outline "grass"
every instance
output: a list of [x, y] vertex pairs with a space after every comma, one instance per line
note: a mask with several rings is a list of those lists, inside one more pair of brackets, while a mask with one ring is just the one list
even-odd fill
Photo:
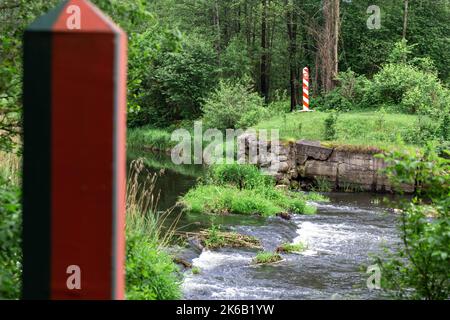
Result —
[[165, 220], [171, 212], [158, 213], [156, 209], [158, 197], [154, 195], [154, 185], [156, 181], [156, 175], [148, 175], [144, 183], [143, 193], [138, 191], [143, 186], [139, 184], [139, 175], [146, 174], [142, 161], [132, 162], [132, 168], [127, 187], [126, 250], [126, 295], [129, 300], [171, 300], [181, 298], [181, 280], [178, 273], [179, 269], [168, 254], [162, 249], [170, 243], [175, 232], [175, 223], [167, 229], [163, 228]]
[[171, 141], [171, 133], [163, 129], [158, 129], [146, 126], [147, 127], [133, 128], [128, 130], [127, 137], [127, 145], [129, 148], [142, 149], [167, 152], [178, 143], [175, 141]]
[[173, 163], [170, 157], [165, 154], [151, 152], [151, 153], [145, 151], [141, 149], [127, 149], [127, 157], [130, 159], [141, 159], [146, 166], [155, 170], [167, 170], [176, 173], [191, 177], [199, 178], [203, 173], [203, 167], [198, 165], [178, 165]]
[[260, 215], [266, 217], [282, 213], [309, 214], [315, 214], [315, 208], [311, 206], [307, 205], [306, 201], [312, 199], [316, 200], [320, 197], [314, 194], [310, 196], [303, 193], [297, 193], [285, 190], [275, 188], [275, 184], [274, 180], [261, 173], [255, 166], [250, 165], [228, 164], [226, 165], [214, 165], [210, 166], [204, 182], [199, 184], [180, 199], [179, 203], [188, 211], [195, 213], [226, 214]]
[[279, 246], [276, 250], [277, 253], [299, 253], [305, 250], [306, 250], [306, 245], [302, 243], [283, 243], [283, 244]]
[[220, 226], [213, 225], [210, 229], [206, 230], [200, 232], [199, 237], [202, 243], [206, 248], [210, 249], [214, 249], [226, 247], [239, 248], [245, 247], [246, 248], [260, 248], [261, 244], [259, 240], [254, 237], [241, 234], [234, 232], [226, 232], [222, 231]]
[[[339, 114], [336, 125], [336, 139], [332, 141], [328, 141], [330, 145], [336, 146], [363, 147], [371, 146], [384, 150], [388, 150], [396, 147], [398, 138], [408, 136], [417, 124], [418, 117], [414, 115], [398, 114], [391, 114], [376, 112], [351, 112]], [[325, 136], [325, 121], [330, 113], [322, 112], [311, 112], [309, 113], [291, 113], [272, 117], [257, 124], [254, 128], [259, 129], [280, 129], [280, 139], [285, 141], [310, 140], [326, 141]]]
[[281, 255], [277, 253], [264, 251], [265, 252], [259, 252], [253, 260], [254, 263], [257, 264], [265, 264], [274, 263], [282, 260], [282, 259]]
[[191, 270], [192, 274], [197, 275], [201, 273], [201, 269], [198, 267], [193, 267]]
[[271, 216], [288, 211], [293, 213], [302, 214], [315, 214], [315, 208], [307, 205], [303, 197], [288, 193], [282, 190], [271, 189], [239, 189], [233, 186], [198, 185], [181, 198], [180, 203], [187, 211], [195, 213], [228, 214], [261, 215], [266, 217]]

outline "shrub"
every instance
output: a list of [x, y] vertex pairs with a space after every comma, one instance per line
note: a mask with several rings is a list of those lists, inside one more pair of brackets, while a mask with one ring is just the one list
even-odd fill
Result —
[[416, 196], [412, 201], [408, 201], [401, 204], [401, 213], [399, 219], [399, 227], [401, 242], [396, 248], [386, 248], [385, 255], [377, 257], [377, 261], [381, 268], [383, 277], [382, 286], [390, 292], [403, 298], [420, 299], [450, 299], [450, 197], [450, 160], [438, 157], [432, 148], [428, 146], [422, 156], [405, 152], [393, 152], [384, 157], [389, 166], [385, 172], [396, 187], [404, 183], [416, 183]]
[[201, 106], [216, 84], [215, 53], [208, 45], [200, 40], [189, 39], [183, 41], [181, 50], [164, 52], [158, 55], [149, 66], [144, 80], [141, 85], [142, 95], [139, 102], [141, 106], [138, 119], [132, 124], [137, 125], [151, 124], [158, 127], [164, 127], [176, 121], [197, 119], [201, 114]]
[[334, 112], [331, 112], [325, 120], [324, 123], [324, 139], [328, 141], [331, 141], [337, 139], [337, 127], [336, 129], [338, 117], [338, 113]]
[[216, 128], [220, 130], [231, 129], [245, 129], [257, 123], [267, 115], [267, 110], [263, 106], [263, 99], [256, 93], [251, 91], [250, 86], [246, 81], [234, 83], [227, 81], [221, 81], [217, 90], [213, 92], [203, 105], [202, 109], [203, 113], [203, 120], [206, 127], [212, 128]]
[[22, 259], [21, 240], [21, 216], [20, 189], [12, 184], [0, 175], [0, 262], [0, 299], [17, 299], [20, 297], [21, 279], [21, 263]]

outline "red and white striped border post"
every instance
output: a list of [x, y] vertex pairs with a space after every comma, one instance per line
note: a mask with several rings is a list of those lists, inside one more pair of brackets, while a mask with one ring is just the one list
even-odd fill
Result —
[[309, 107], [309, 71], [308, 67], [305, 67], [303, 70], [303, 109], [302, 111], [306, 112], [311, 111]]

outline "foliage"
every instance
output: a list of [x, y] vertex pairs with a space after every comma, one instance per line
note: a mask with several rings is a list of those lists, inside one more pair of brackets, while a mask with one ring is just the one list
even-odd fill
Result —
[[[177, 274], [178, 270], [171, 257], [162, 251], [158, 243], [158, 239], [154, 239], [150, 236], [153, 232], [154, 224], [148, 221], [145, 216], [137, 216], [141, 213], [132, 214], [128, 213], [126, 234], [127, 238], [126, 273], [127, 299], [134, 300], [171, 300], [181, 298], [180, 284], [180, 280]], [[135, 218], [134, 222], [130, 221]]]
[[18, 299], [20, 296], [22, 267], [21, 264], [22, 258], [21, 239], [22, 225], [21, 202], [21, 194], [19, 178], [19, 159], [15, 155], [0, 153], [0, 299]]
[[416, 114], [424, 114], [435, 117], [450, 112], [450, 91], [439, 81], [433, 60], [427, 57], [413, 58], [409, 57], [415, 46], [408, 45], [406, 41], [400, 41], [395, 44], [387, 59], [387, 63], [369, 80], [364, 76], [358, 76], [352, 71], [340, 72], [338, 77], [339, 85], [336, 89], [327, 94], [316, 102], [316, 107], [320, 110], [335, 110], [346, 111], [364, 109], [378, 109], [384, 107], [393, 112]]
[[277, 253], [298, 253], [303, 251], [306, 250], [306, 245], [303, 243], [284, 243], [280, 245], [276, 250]]
[[22, 255], [21, 246], [21, 217], [20, 190], [18, 186], [12, 184], [2, 175], [0, 175], [0, 299], [18, 299], [20, 295], [21, 281], [21, 259]]
[[[396, 114], [384, 112], [381, 108], [378, 112], [345, 112], [339, 113], [339, 119], [336, 124], [336, 137], [333, 142], [332, 147], [347, 146], [351, 146], [363, 148], [370, 146], [382, 149], [390, 150], [399, 148], [399, 139], [407, 143], [405, 147], [421, 145], [421, 141], [415, 141], [415, 136], [411, 133], [417, 130], [417, 124], [419, 116], [414, 115]], [[280, 139], [286, 141], [293, 141], [303, 139], [321, 141], [324, 137], [324, 125], [325, 119], [330, 116], [328, 112], [316, 112], [306, 113], [293, 113], [284, 115], [274, 116], [257, 124], [254, 128], [267, 130], [278, 129]], [[420, 116], [425, 121], [432, 121], [428, 116]]]
[[336, 126], [338, 118], [338, 113], [334, 112], [331, 112], [325, 120], [324, 123], [324, 140], [329, 141], [336, 140], [337, 136]]
[[274, 263], [282, 260], [282, 256], [277, 253], [269, 252], [263, 251], [265, 252], [259, 252], [253, 260], [255, 264], [265, 264]]
[[232, 164], [213, 165], [208, 172], [207, 178], [209, 183], [216, 185], [230, 185], [236, 187], [241, 190], [244, 189], [254, 189], [263, 186], [270, 186], [274, 183], [273, 179], [269, 176], [261, 174], [258, 168], [255, 165], [234, 163]]
[[233, 247], [260, 248], [260, 242], [256, 237], [250, 236], [245, 235], [234, 232], [228, 232], [222, 231], [220, 226], [214, 224], [207, 230], [205, 230], [200, 233], [200, 237], [205, 247], [209, 249], [215, 249], [225, 247]]
[[249, 83], [240, 81], [234, 83], [227, 81], [221, 81], [218, 87], [205, 102], [202, 108], [204, 125], [210, 128], [215, 128], [220, 130], [231, 129], [245, 129], [255, 124], [266, 116], [267, 111], [263, 106], [263, 99], [256, 93], [252, 92]]
[[297, 193], [293, 193], [275, 188], [275, 184], [273, 180], [262, 174], [255, 166], [252, 169], [250, 165], [242, 165], [243, 169], [239, 168], [240, 164], [233, 164], [229, 165], [214, 165], [210, 167], [205, 183], [198, 185], [181, 198], [180, 203], [184, 206], [187, 211], [199, 213], [224, 214], [234, 213], [235, 214], [270, 216], [287, 211], [299, 214], [311, 214], [315, 213], [315, 208], [307, 205], [308, 195]]
[[[165, 212], [161, 214], [156, 211], [156, 203], [158, 198], [154, 194], [154, 188], [156, 181], [156, 175], [151, 175], [146, 171], [142, 161], [134, 161], [131, 166], [131, 171], [127, 186], [126, 248], [126, 294], [128, 299], [135, 300], [171, 300], [181, 298], [181, 280], [178, 274], [178, 269], [170, 256], [162, 250], [170, 241], [174, 234], [173, 225], [167, 230], [164, 229], [164, 222], [171, 211]], [[139, 175], [146, 175], [146, 182], [141, 186], [139, 182]], [[140, 187], [144, 188], [142, 193]]]
[[162, 129], [158, 129], [145, 126], [146, 127], [134, 128], [128, 130], [127, 137], [127, 147], [140, 149], [138, 148], [150, 149], [154, 151], [165, 151], [170, 149], [175, 146], [175, 142], [171, 141], [171, 134], [167, 131]]
[[450, 160], [439, 157], [429, 145], [422, 156], [405, 152], [393, 152], [383, 157], [388, 163], [387, 174], [396, 187], [404, 183], [416, 183], [416, 197], [410, 202], [406, 202], [401, 205], [399, 229], [402, 242], [398, 247], [393, 249], [386, 249], [386, 255], [377, 257], [377, 261], [382, 268], [384, 288], [401, 297], [415, 299], [449, 299], [450, 295], [450, 174]]
[[215, 67], [214, 52], [200, 39], [186, 38], [182, 43], [182, 50], [160, 54], [149, 67], [145, 81], [142, 83], [141, 88], [144, 92], [142, 99], [141, 115], [140, 120], [135, 122], [136, 125], [151, 124], [155, 126], [164, 127], [176, 121], [180, 121], [186, 119], [192, 120], [198, 118], [201, 114], [201, 106], [208, 95], [215, 86], [217, 77], [217, 73]]

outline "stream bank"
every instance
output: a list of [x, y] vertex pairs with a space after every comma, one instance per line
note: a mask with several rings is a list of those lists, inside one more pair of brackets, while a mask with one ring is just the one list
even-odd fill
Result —
[[[368, 147], [356, 147], [352, 146], [330, 147], [322, 145], [320, 141], [310, 141], [302, 140], [294, 142], [288, 142], [272, 145], [271, 141], [259, 141], [254, 134], [245, 134], [240, 137], [245, 147], [245, 154], [250, 162], [257, 165], [263, 170], [275, 177], [278, 185], [285, 186], [293, 189], [331, 191], [392, 193], [394, 188], [386, 176], [382, 171], [387, 165], [383, 159], [377, 157], [382, 151], [376, 148]], [[415, 191], [415, 185], [402, 184], [401, 189], [406, 193], [411, 193]], [[267, 147], [266, 155], [251, 153], [251, 150], [259, 150], [260, 147]]]
[[[229, 215], [215, 216], [182, 212], [177, 229], [183, 232], [197, 232], [213, 225], [221, 225], [224, 229], [259, 238], [265, 251], [274, 251], [281, 243], [306, 243], [307, 249], [299, 254], [283, 254], [284, 261], [271, 265], [255, 265], [251, 262], [259, 250], [242, 248], [224, 248], [213, 250], [200, 249], [194, 244], [189, 242], [187, 248], [172, 248], [173, 254], [191, 264], [196, 269], [184, 269], [183, 299], [377, 299], [382, 298], [380, 292], [367, 289], [365, 269], [370, 262], [369, 253], [379, 252], [381, 244], [391, 245], [398, 241], [396, 226], [396, 216], [383, 203], [383, 196], [395, 196], [370, 193], [327, 193], [330, 203], [314, 203], [319, 208], [316, 215], [296, 215], [289, 221], [276, 217], [265, 218], [256, 216]], [[192, 175], [192, 168], [172, 170], [170, 157], [163, 157], [150, 154], [144, 154], [148, 158], [149, 170], [155, 172], [166, 171], [157, 180], [163, 201], [158, 208], [162, 211], [174, 205], [178, 198], [196, 184], [197, 177], [201, 176], [203, 169], [197, 165], [198, 175]], [[176, 213], [165, 223], [170, 224], [178, 213]]]

